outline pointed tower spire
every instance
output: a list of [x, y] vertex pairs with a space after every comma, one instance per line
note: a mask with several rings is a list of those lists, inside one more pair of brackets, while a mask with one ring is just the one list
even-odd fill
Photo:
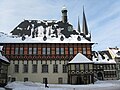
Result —
[[82, 30], [84, 34], [84, 35], [88, 35], [88, 30], [87, 23], [84, 11], [84, 5], [83, 7], [83, 25]]
[[78, 17], [78, 32], [81, 33], [80, 24], [79, 19], [79, 15]]

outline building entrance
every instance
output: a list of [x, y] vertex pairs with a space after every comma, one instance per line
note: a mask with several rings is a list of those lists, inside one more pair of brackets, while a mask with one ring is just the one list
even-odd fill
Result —
[[102, 72], [98, 72], [97, 75], [97, 76], [99, 80], [103, 80], [103, 76]]

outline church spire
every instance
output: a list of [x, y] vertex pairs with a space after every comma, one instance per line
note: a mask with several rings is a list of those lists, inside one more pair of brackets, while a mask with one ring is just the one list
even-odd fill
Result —
[[84, 5], [83, 7], [83, 25], [82, 30], [84, 34], [84, 35], [88, 35], [88, 30], [87, 23], [84, 11]]
[[78, 32], [81, 33], [80, 24], [79, 19], [79, 15], [78, 17]]

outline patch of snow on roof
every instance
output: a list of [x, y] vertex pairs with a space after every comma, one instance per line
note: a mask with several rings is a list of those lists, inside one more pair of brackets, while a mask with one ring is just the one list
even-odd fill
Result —
[[[65, 36], [63, 35], [58, 35], [58, 38], [54, 37], [48, 36], [48, 32], [46, 35], [47, 35], [47, 39], [45, 42], [43, 39], [43, 34], [39, 34], [38, 37], [33, 38], [30, 36], [31, 37], [26, 36], [26, 39], [24, 41], [20, 38], [23, 38], [18, 36], [13, 35], [11, 36], [7, 35], [3, 35], [2, 33], [2, 36], [0, 32], [1, 40], [0, 38], [0, 43], [89, 43], [93, 44], [93, 42], [87, 40], [81, 36], [81, 41], [78, 41], [77, 39], [78, 35], [70, 35], [72, 36], [68, 38], [64, 37]], [[64, 39], [62, 42], [60, 39], [61, 36], [63, 36], [64, 38]]]
[[120, 55], [116, 53], [120, 52], [120, 48], [109, 48], [109, 49], [114, 56], [116, 57], [120, 57]]
[[79, 53], [68, 63], [93, 63], [93, 61], [89, 60], [87, 57], [80, 53]]
[[107, 64], [111, 63], [115, 64], [117, 62], [115, 60], [111, 59], [109, 59], [109, 58], [106, 54], [102, 55], [106, 58], [104, 60], [101, 55], [100, 56], [99, 52], [95, 52], [98, 53], [98, 55], [96, 59], [93, 55], [93, 61], [94, 63]]

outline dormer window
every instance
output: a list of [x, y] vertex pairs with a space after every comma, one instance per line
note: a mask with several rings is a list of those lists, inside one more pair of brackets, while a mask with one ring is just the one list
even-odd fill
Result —
[[120, 51], [119, 52], [118, 50], [117, 55], [120, 55]]

